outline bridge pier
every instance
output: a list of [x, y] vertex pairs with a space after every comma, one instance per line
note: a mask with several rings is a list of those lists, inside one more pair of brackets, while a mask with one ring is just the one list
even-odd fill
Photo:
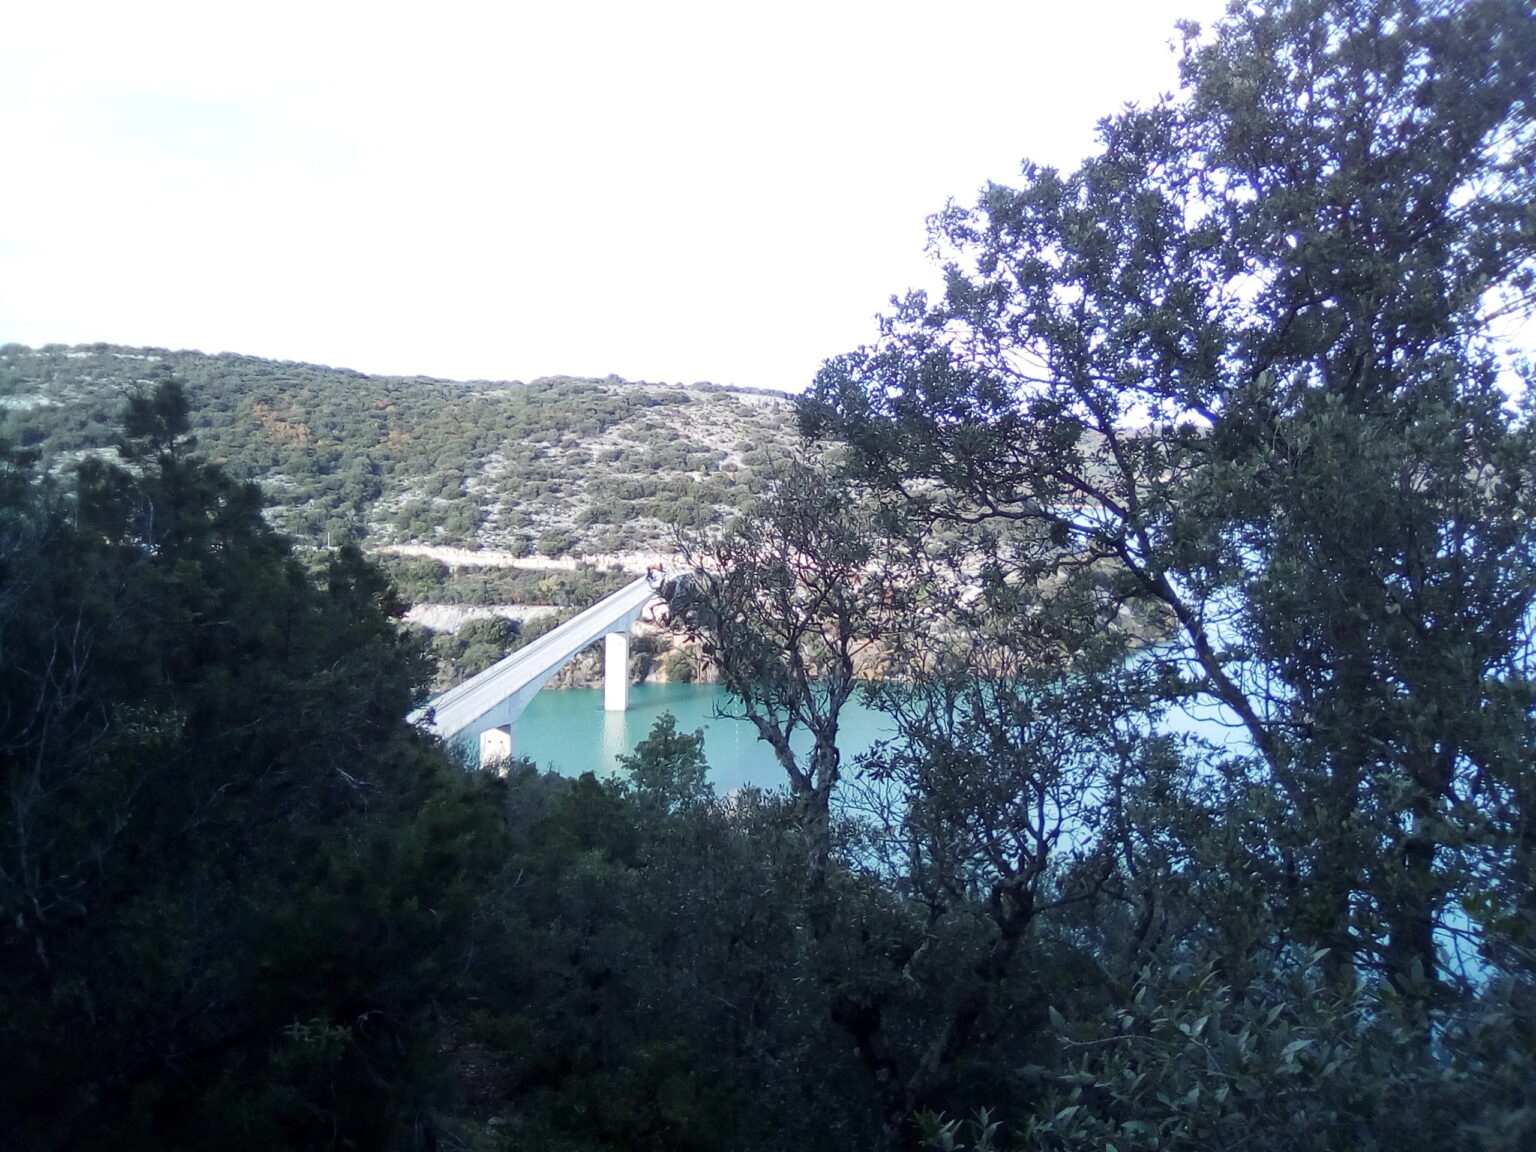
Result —
[[622, 712], [627, 710], [628, 695], [629, 633], [626, 629], [608, 633], [605, 638], [604, 681], [604, 709], [610, 712]]
[[483, 767], [498, 761], [510, 760], [513, 754], [513, 735], [514, 725], [508, 724], [487, 728], [479, 734], [479, 764]]

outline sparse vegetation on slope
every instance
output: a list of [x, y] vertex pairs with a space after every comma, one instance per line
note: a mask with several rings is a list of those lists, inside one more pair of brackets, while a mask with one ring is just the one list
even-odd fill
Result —
[[748, 500], [753, 476], [769, 467], [795, 437], [786, 397], [720, 387], [549, 377], [527, 383], [370, 376], [348, 370], [240, 356], [105, 345], [33, 349], [13, 344], [0, 348], [0, 400], [6, 433], [22, 447], [37, 447], [55, 459], [110, 447], [123, 395], [171, 373], [186, 382], [191, 422], [202, 452], [236, 476], [263, 484], [273, 525], [302, 543], [436, 544], [555, 556], [633, 551], [666, 543], [669, 526], [705, 524]]

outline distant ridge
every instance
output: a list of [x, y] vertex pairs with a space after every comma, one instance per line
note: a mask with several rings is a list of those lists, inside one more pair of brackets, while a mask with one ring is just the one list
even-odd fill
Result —
[[168, 371], [187, 382], [200, 451], [235, 475], [264, 485], [274, 525], [303, 543], [322, 545], [352, 538], [372, 547], [411, 543], [550, 555], [611, 554], [664, 547], [672, 526], [704, 524], [743, 505], [757, 476], [797, 440], [790, 402], [782, 393], [701, 383], [687, 385], [555, 376], [524, 382], [371, 375], [348, 369], [238, 355], [97, 344], [41, 347], [0, 346], [0, 436], [53, 457], [109, 449], [125, 392]]

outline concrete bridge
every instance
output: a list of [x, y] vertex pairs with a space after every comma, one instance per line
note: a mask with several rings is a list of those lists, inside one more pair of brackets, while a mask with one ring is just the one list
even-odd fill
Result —
[[566, 662], [598, 640], [605, 637], [604, 706], [609, 711], [626, 711], [628, 698], [629, 629], [658, 595], [649, 575], [621, 589], [472, 678], [436, 698], [409, 718], [412, 723], [422, 724], [446, 742], [477, 750], [480, 765], [512, 755], [515, 722], [536, 694]]

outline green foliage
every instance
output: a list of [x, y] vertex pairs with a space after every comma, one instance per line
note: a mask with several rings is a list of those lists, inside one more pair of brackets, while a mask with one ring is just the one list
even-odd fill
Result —
[[[1426, 1044], [1419, 1005], [1387, 988], [1338, 990], [1314, 956], [1290, 968], [1264, 970], [1240, 991], [1222, 983], [1215, 971], [1181, 966], [1141, 973], [1130, 996], [1094, 1020], [1072, 1024], [1053, 1011], [1063, 1059], [1057, 1069], [1031, 1068], [1045, 1090], [1031, 1117], [1005, 1142], [997, 1131], [976, 1138], [973, 1148], [1013, 1146], [1054, 1150], [1112, 1147], [1124, 1150], [1262, 1148], [1300, 1152], [1341, 1147], [1478, 1149], [1522, 1147], [1536, 1134], [1536, 1117], [1527, 1106], [1532, 1057], [1530, 1024], [1508, 999], [1509, 989], [1489, 989], [1485, 1001], [1436, 1016], [1434, 1046]], [[945, 1140], [962, 1132], [962, 1124], [931, 1123], [929, 1141], [934, 1147], [962, 1147]]]
[[[1100, 153], [1067, 173], [1026, 164], [1017, 187], [989, 186], [972, 209], [953, 205], [931, 223], [945, 265], [944, 295], [901, 300], [875, 345], [827, 363], [801, 410], [805, 430], [845, 441], [852, 475], [888, 493], [892, 514], [931, 562], [978, 586], [929, 614], [938, 643], [915, 661], [950, 672], [909, 704], [893, 692], [907, 742], [884, 767], [901, 781], [909, 852], [948, 903], [998, 877], [1036, 874], [1027, 916], [1084, 884], [1094, 911], [1057, 907], [1030, 935], [1076, 926], [1108, 975], [1206, 965], [1242, 993], [1295, 951], [1318, 955], [1334, 1013], [1372, 1013], [1380, 1027], [1341, 1028], [1337, 1112], [1179, 1109], [1186, 1094], [1218, 1087], [1165, 1027], [1125, 1065], [1149, 1093], [1111, 1079], [1092, 1087], [1122, 1093], [1119, 1117], [1149, 1130], [1072, 1125], [1103, 1112], [1095, 1095], [1052, 1103], [1065, 1117], [1026, 1106], [1023, 1147], [1305, 1146], [1310, 1125], [1319, 1147], [1369, 1143], [1344, 1133], [1401, 1091], [1414, 1118], [1379, 1127], [1409, 1143], [1415, 1130], [1456, 1147], [1469, 1131], [1520, 1132], [1524, 1108], [1479, 1061], [1404, 1056], [1465, 1012], [1517, 1037], [1524, 1012], [1493, 989], [1529, 980], [1532, 651], [1536, 550], [1529, 469], [1536, 427], [1505, 387], [1521, 366], [1504, 355], [1489, 318], [1501, 310], [1528, 318], [1536, 250], [1530, 226], [1536, 135], [1528, 66], [1536, 36], [1528, 6], [1502, 1], [1235, 6], [1211, 39], [1186, 38], [1182, 94], [1103, 121]], [[1173, 642], [1117, 676], [1071, 684], [1103, 657], [1105, 626], [1136, 600], [1174, 625]], [[1151, 739], [1160, 709], [1193, 701], [1235, 732], [1225, 742]], [[1049, 781], [1093, 749], [1096, 731], [1110, 738], [1083, 790], [1098, 816], [1051, 797]], [[1052, 670], [1020, 696], [994, 689], [996, 656]], [[1073, 695], [1059, 715], [1105, 713], [1070, 737], [1039, 714], [1059, 683]], [[1486, 1089], [1441, 1096], [1417, 1086], [1463, 1074]], [[1185, 1022], [1215, 1015], [1223, 994], [1204, 988]], [[1469, 939], [1482, 956], [1470, 966], [1448, 946]], [[1286, 1069], [1284, 1047], [1253, 1058]], [[1308, 993], [1271, 985], [1284, 1004]]]
[[134, 472], [87, 458], [69, 486], [30, 475], [20, 458], [8, 457], [0, 516], [0, 697], [6, 701], [0, 750], [8, 818], [0, 827], [0, 1022], [0, 1142], [30, 1147], [310, 1147], [343, 1139], [371, 1147], [410, 1141], [435, 1097], [427, 1007], [446, 991], [481, 879], [496, 866], [501, 823], [480, 782], [465, 779], [400, 720], [419, 695], [424, 663], [391, 619], [401, 607], [387, 581], [352, 548], [340, 549], [311, 577], [263, 522], [256, 492], [188, 453], [181, 388], [172, 379], [132, 402], [123, 445]]
[[571, 570], [534, 570], [488, 565], [457, 565], [452, 569], [434, 560], [384, 553], [377, 560], [409, 602], [480, 606], [503, 605], [547, 605], [583, 608], [628, 585], [635, 577], [621, 570], [603, 570], [584, 563]]
[[572, 542], [571, 536], [566, 532], [559, 529], [552, 528], [542, 531], [538, 539], [537, 548], [540, 554], [547, 557], [555, 557], [563, 554], [570, 549]]
[[1421, 5], [1384, 0], [1346, 7], [1302, 1], [1233, 13], [1210, 42], [1187, 41], [1183, 95], [1104, 121], [1101, 153], [1070, 174], [1026, 165], [1019, 188], [990, 187], [973, 209], [951, 208], [933, 222], [948, 281], [943, 300], [908, 297], [876, 346], [827, 364], [803, 413], [807, 427], [847, 439], [854, 467], [871, 482], [917, 495], [907, 510], [925, 522], [1027, 526], [1026, 548], [998, 558], [1003, 580], [1038, 587], [1067, 563], [1115, 563], [1122, 597], [1146, 600], [1178, 623], [1163, 689], [1172, 700], [1202, 699], [1240, 728], [1243, 756], [1210, 767], [1229, 786], [1210, 808], [1251, 814], [1220, 868], [1264, 879], [1279, 934], [1325, 950], [1341, 982], [1353, 967], [1451, 979], [1434, 936], [1492, 876], [1525, 857], [1532, 689], [1528, 621], [1533, 607], [1532, 422], [1507, 402], [1489, 313], [1493, 300], [1526, 311], [1536, 245], [1528, 225], [1536, 148], [1528, 74], [1536, 27], [1524, 6], [1499, 0]]
[[559, 1148], [807, 1149], [845, 1147], [868, 1129], [868, 1105], [810, 990], [818, 976], [804, 951], [802, 874], [781, 803], [749, 793], [725, 807], [696, 785], [700, 743], [662, 722], [633, 758], [652, 768], [655, 786], [539, 777], [528, 767], [507, 776], [518, 846], [509, 862], [503, 908], [477, 950], [477, 1037], [503, 1070], [505, 1108], [516, 1111], [525, 1146]]
[[668, 652], [662, 660], [662, 673], [667, 683], [692, 683], [698, 678], [698, 671], [695, 661], [686, 649], [679, 648]]
[[549, 632], [572, 617], [573, 613], [565, 612], [558, 612], [538, 616], [524, 624], [520, 633], [521, 643], [526, 644]]
[[437, 661], [438, 670], [433, 689], [442, 691], [491, 667], [519, 645], [522, 631], [516, 623], [499, 616], [491, 616], [467, 622], [455, 632], [438, 635], [432, 640], [432, 653]]
[[629, 773], [629, 783], [644, 803], [670, 810], [701, 804], [713, 800], [713, 791], [706, 778], [707, 766], [704, 755], [702, 729], [691, 734], [677, 732], [675, 716], [666, 711], [655, 723], [650, 734], [636, 745], [633, 754], [620, 757], [621, 766]]

